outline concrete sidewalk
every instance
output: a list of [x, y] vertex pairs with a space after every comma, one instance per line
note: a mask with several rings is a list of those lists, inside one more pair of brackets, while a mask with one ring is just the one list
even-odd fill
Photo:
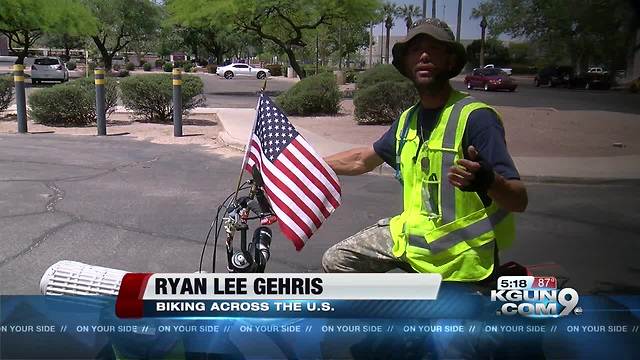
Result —
[[[624, 156], [594, 157], [517, 157], [513, 158], [522, 177], [532, 180], [542, 180], [573, 181], [578, 179], [592, 181], [640, 179], [640, 155], [628, 155]], [[221, 133], [222, 140], [227, 144], [238, 149], [243, 149], [247, 143], [255, 117], [255, 109], [218, 108], [208, 110], [216, 113], [224, 129]], [[356, 147], [362, 147], [362, 144], [338, 142], [305, 129], [297, 124], [297, 129], [314, 148], [323, 156], [328, 155]], [[386, 165], [376, 172], [384, 174], [392, 174], [393, 170]]]
[[[561, 156], [545, 157], [513, 157], [521, 176], [526, 179], [536, 181], [583, 182], [597, 182], [613, 180], [623, 180], [640, 179], [640, 155], [622, 155], [620, 156], [590, 157], [566, 157]], [[237, 108], [197, 108], [191, 113], [196, 114], [216, 114], [223, 128], [218, 136], [226, 145], [239, 151], [243, 151], [248, 141], [255, 116], [255, 109]], [[323, 156], [357, 147], [365, 146], [362, 141], [349, 143], [335, 140], [304, 128], [304, 125], [296, 124], [297, 129], [314, 148]], [[375, 171], [376, 173], [390, 175], [395, 172], [389, 166], [384, 165]], [[118, 106], [115, 112], [125, 114], [129, 112], [124, 107]], [[8, 108], [7, 113], [15, 113], [15, 104]]]

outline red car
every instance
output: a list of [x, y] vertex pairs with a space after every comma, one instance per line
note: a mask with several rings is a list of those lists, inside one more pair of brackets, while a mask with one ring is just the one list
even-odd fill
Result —
[[516, 82], [507, 74], [499, 69], [491, 68], [486, 69], [474, 69], [472, 73], [466, 76], [464, 80], [467, 89], [482, 88], [486, 91], [501, 90], [508, 90], [512, 92], [517, 88]]

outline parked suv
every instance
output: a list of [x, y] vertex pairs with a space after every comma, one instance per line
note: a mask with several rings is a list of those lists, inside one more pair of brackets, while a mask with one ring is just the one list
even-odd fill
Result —
[[552, 66], [543, 69], [535, 76], [534, 81], [535, 86], [537, 87], [545, 85], [549, 85], [550, 87], [563, 86], [568, 87], [572, 87], [573, 82], [576, 77], [573, 68], [569, 66]]
[[35, 59], [33, 64], [31, 67], [31, 78], [32, 84], [37, 84], [43, 81], [55, 81], [66, 82], [69, 78], [69, 73], [63, 61], [58, 57], [40, 57]]

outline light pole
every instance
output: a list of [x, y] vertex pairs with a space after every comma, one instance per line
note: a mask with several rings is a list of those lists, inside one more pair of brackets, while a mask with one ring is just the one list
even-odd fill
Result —
[[460, 41], [461, 24], [462, 10], [462, 0], [458, 0], [458, 7], [457, 24], [456, 37], [456, 41]]
[[480, 24], [481, 28], [481, 39], [480, 60], [480, 67], [481, 69], [484, 65], [484, 61], [485, 41], [485, 35], [487, 24], [486, 17], [483, 16], [483, 17]]

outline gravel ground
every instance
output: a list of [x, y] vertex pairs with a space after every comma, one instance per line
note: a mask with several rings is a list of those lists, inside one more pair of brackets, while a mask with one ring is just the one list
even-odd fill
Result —
[[[634, 114], [597, 111], [564, 111], [542, 108], [496, 107], [502, 116], [505, 127], [507, 143], [512, 156], [579, 157], [612, 156], [640, 154], [640, 147], [637, 134], [640, 134], [640, 119]], [[357, 125], [353, 119], [353, 102], [345, 99], [342, 103], [342, 111], [336, 116], [310, 117], [291, 117], [291, 121], [296, 125], [321, 135], [343, 142], [366, 145], [373, 143], [388, 129], [389, 125]], [[612, 145], [619, 142], [622, 147]]]
[[[505, 125], [507, 142], [512, 156], [577, 157], [611, 156], [640, 154], [640, 145], [636, 137], [640, 132], [640, 119], [634, 114], [599, 111], [561, 111], [545, 108], [495, 107], [501, 114]], [[113, 135], [126, 133], [127, 137], [163, 144], [200, 144], [211, 150], [237, 155], [237, 151], [226, 149], [221, 150], [222, 144], [218, 139], [218, 132], [222, 129], [216, 114], [200, 114], [192, 116], [190, 121], [185, 121], [184, 132], [185, 136], [181, 138], [173, 137], [173, 125], [165, 125], [134, 122], [129, 119], [126, 114], [114, 114], [109, 121], [108, 133]], [[389, 125], [357, 125], [353, 118], [353, 100], [344, 100], [341, 105], [341, 111], [337, 116], [289, 117], [294, 125], [336, 141], [364, 145], [370, 145], [388, 129]], [[54, 131], [61, 134], [96, 135], [96, 127], [49, 127], [29, 122], [29, 131], [33, 133]], [[15, 116], [0, 118], [0, 133], [15, 133], [17, 128]]]

